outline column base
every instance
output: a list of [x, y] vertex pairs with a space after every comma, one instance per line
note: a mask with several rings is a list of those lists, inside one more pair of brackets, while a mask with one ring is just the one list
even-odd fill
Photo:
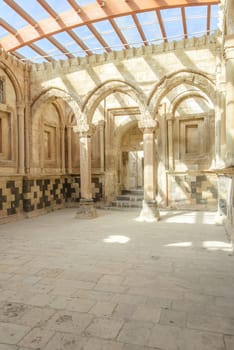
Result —
[[143, 222], [156, 222], [160, 220], [160, 215], [158, 207], [156, 201], [147, 201], [143, 200], [142, 205], [142, 209], [140, 214], [137, 220]]
[[94, 205], [94, 203], [92, 199], [91, 200], [85, 199], [81, 199], [79, 205], [77, 212], [75, 217], [81, 219], [92, 219], [97, 217], [97, 214], [96, 209]]
[[233, 167], [234, 165], [234, 154], [230, 152], [227, 152], [225, 160], [225, 165], [228, 169], [228, 167]]

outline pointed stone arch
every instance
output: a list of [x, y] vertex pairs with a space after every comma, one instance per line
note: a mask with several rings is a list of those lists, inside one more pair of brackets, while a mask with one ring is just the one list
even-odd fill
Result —
[[190, 85], [199, 89], [215, 106], [216, 97], [215, 84], [211, 77], [201, 72], [193, 70], [180, 70], [164, 77], [157, 83], [150, 95], [148, 101], [148, 105], [150, 112], [151, 110], [152, 115], [156, 115], [158, 111], [161, 100], [173, 89], [182, 84]]
[[123, 94], [127, 95], [133, 99], [139, 107], [141, 114], [143, 118], [146, 113], [146, 102], [143, 96], [143, 92], [138, 89], [128, 82], [126, 82], [119, 80], [109, 80], [100, 85], [91, 92], [85, 101], [83, 105], [82, 110], [87, 119], [87, 123], [92, 123], [93, 115], [98, 105], [104, 98], [112, 93], [117, 92], [123, 93]]
[[34, 116], [35, 113], [43, 107], [46, 103], [51, 102], [51, 103], [57, 99], [59, 98], [67, 102], [76, 117], [77, 123], [78, 125], [79, 123], [82, 115], [81, 110], [81, 105], [79, 97], [72, 94], [66, 91], [54, 87], [54, 88], [47, 89], [41, 92], [32, 102], [32, 115]]
[[0, 67], [6, 74], [10, 80], [14, 88], [16, 96], [16, 101], [17, 105], [21, 105], [25, 103], [24, 102], [22, 91], [22, 87], [21, 87], [19, 82], [16, 76], [12, 70], [4, 61], [0, 62]]

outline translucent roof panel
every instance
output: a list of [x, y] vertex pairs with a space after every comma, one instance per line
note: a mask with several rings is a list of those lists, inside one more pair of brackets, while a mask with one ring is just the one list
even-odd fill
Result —
[[184, 35], [183, 25], [182, 22], [181, 9], [179, 8], [175, 8], [171, 9], [161, 10], [161, 16], [163, 21], [166, 34], [168, 41], [181, 39]]
[[99, 42], [88, 28], [87, 26], [82, 26], [74, 29], [73, 30], [83, 42], [85, 42], [88, 47], [95, 53], [101, 53], [105, 52], [105, 50], [101, 44]]
[[46, 39], [42, 39], [38, 41], [35, 44], [44, 51], [47, 52], [48, 56], [50, 56], [54, 58], [55, 59], [66, 59], [66, 56], [59, 51], [49, 40]]
[[36, 1], [38, 0], [31, 0], [26, 2], [25, 0], [17, 0], [17, 4], [20, 6], [28, 13], [37, 21], [41, 20], [48, 17], [48, 12]]
[[0, 27], [0, 38], [6, 36], [8, 33], [4, 28]]
[[191, 7], [187, 7], [185, 8], [186, 18], [188, 33], [188, 37], [196, 36], [200, 36], [206, 34], [207, 28], [207, 6], [201, 6], [195, 7], [197, 6], [193, 6]]
[[[134, 0], [134, 7], [130, 0], [103, 0], [103, 5], [101, 0], [45, 0], [44, 5], [40, 5], [39, 0], [0, 0], [0, 46], [6, 51], [23, 55], [27, 58], [35, 60], [35, 55], [38, 55], [38, 61], [42, 60], [42, 55], [47, 58], [52, 55], [54, 59], [66, 59], [75, 56], [82, 56], [125, 49], [142, 46], [148, 44], [159, 44], [164, 41], [179, 40], [188, 37], [212, 34], [218, 27], [218, 0], [205, 0], [206, 6], [202, 0], [197, 0], [197, 5], [194, 5], [194, 0], [186, 0], [186, 6], [184, 1], [167, 1], [155, 0], [155, 8], [153, 1]], [[73, 15], [77, 5], [81, 7], [80, 16]], [[50, 10], [46, 10], [47, 5], [54, 11], [50, 14]], [[55, 18], [57, 14], [59, 19], [56, 24]], [[15, 35], [15, 31], [20, 31], [19, 35]], [[34, 25], [36, 30], [31, 30]]]
[[133, 16], [123, 16], [121, 17], [115, 18], [115, 21], [122, 32], [127, 41], [129, 45], [130, 46], [135, 47], [142, 46], [142, 40], [137, 29], [132, 17]]
[[63, 0], [47, 0], [47, 2], [57, 13], [62, 12], [64, 12], [71, 9], [71, 7], [68, 2], [69, 1]]
[[112, 26], [109, 21], [105, 20], [107, 21], [101, 21], [93, 24], [97, 31], [101, 34], [103, 38], [109, 46], [110, 47], [114, 50], [120, 50], [124, 48], [124, 47], [120, 39], [114, 30]]
[[217, 5], [213, 5], [212, 7], [211, 5], [211, 10], [210, 29], [211, 33], [218, 28], [218, 16], [219, 6]]
[[0, 3], [0, 16], [8, 23], [16, 29], [19, 29], [27, 25], [28, 23], [19, 15], [10, 7], [7, 5], [2, 1]]
[[82, 48], [72, 39], [70, 35], [65, 32], [63, 32], [53, 36], [54, 38], [66, 48], [68, 52], [76, 56], [84, 56], [86, 55]]
[[156, 11], [151, 11], [153, 12], [141, 13], [137, 14], [137, 17], [139, 21], [147, 40], [149, 43], [156, 44], [161, 43], [163, 40], [160, 27], [156, 15]]
[[17, 52], [24, 56], [28, 59], [28, 58], [32, 61], [36, 63], [40, 63], [44, 61], [45, 61], [44, 58], [39, 55], [35, 51], [30, 48], [31, 47], [26, 46], [21, 48], [16, 51]]

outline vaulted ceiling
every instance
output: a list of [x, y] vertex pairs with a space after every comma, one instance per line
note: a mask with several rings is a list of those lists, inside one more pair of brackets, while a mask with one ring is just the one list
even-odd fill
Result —
[[0, 47], [22, 60], [30, 60], [35, 62], [50, 61], [113, 51], [176, 40], [185, 39], [193, 36], [210, 35], [218, 28], [218, 0], [82, 0], [0, 0]]

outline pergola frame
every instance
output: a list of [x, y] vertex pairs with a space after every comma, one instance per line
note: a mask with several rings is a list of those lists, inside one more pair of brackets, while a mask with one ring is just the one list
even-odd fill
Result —
[[37, 0], [40, 5], [48, 12], [48, 18], [42, 20], [38, 22], [13, 0], [2, 0], [9, 6], [29, 24], [18, 30], [14, 28], [4, 20], [0, 19], [0, 24], [9, 34], [0, 39], [0, 45], [5, 51], [14, 53], [14, 51], [27, 45], [50, 62], [53, 58], [33, 43], [41, 39], [47, 39], [60, 51], [69, 58], [74, 57], [67, 48], [58, 41], [52, 36], [59, 33], [65, 32], [84, 50], [87, 55], [91, 55], [93, 52], [77, 35], [72, 29], [86, 25], [87, 27], [102, 46], [106, 52], [112, 51], [104, 39], [102, 35], [98, 32], [93, 23], [101, 21], [108, 20], [125, 48], [130, 48], [129, 44], [124, 35], [114, 19], [117, 17], [131, 15], [133, 20], [144, 45], [149, 45], [141, 25], [137, 17], [137, 13], [155, 11], [163, 39], [166, 43], [168, 40], [160, 10], [171, 8], [180, 8], [184, 34], [184, 38], [188, 37], [186, 20], [185, 7], [207, 5], [207, 26], [206, 34], [210, 35], [211, 5], [220, 4], [220, 0], [149, 0], [145, 1], [139, 0], [97, 0], [90, 4], [81, 7], [75, 0], [66, 0], [72, 8], [68, 11], [62, 13], [58, 13], [48, 4], [46, 0]]

